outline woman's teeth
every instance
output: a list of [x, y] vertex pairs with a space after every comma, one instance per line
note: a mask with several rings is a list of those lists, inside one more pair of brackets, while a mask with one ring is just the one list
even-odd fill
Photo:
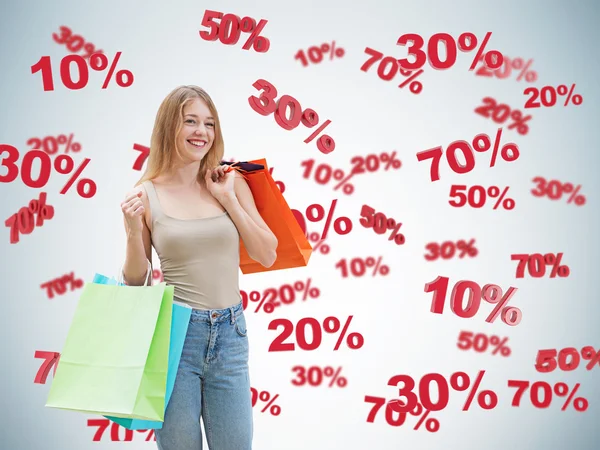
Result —
[[195, 147], [199, 148], [203, 148], [206, 144], [206, 142], [205, 141], [189, 140], [188, 141], [189, 143]]

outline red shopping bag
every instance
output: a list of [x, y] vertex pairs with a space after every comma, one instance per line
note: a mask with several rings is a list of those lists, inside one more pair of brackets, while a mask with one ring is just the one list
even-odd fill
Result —
[[260, 159], [252, 161], [232, 163], [228, 162], [221, 162], [227, 164], [244, 176], [252, 192], [257, 209], [268, 226], [278, 239], [277, 258], [275, 262], [271, 267], [267, 268], [250, 258], [240, 238], [240, 268], [244, 274], [262, 272], [306, 266], [312, 253], [312, 248], [307, 238], [271, 175], [267, 166], [266, 159]]

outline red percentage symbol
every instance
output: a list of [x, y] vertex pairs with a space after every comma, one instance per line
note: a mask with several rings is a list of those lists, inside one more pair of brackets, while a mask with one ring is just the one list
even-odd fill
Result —
[[[258, 306], [254, 312], [257, 313], [263, 306], [267, 298], [267, 294], [272, 291], [276, 293], [275, 289], [267, 289], [262, 297], [259, 291], [251, 291], [249, 295], [244, 291], [239, 291], [242, 297], [242, 301], [245, 306], [244, 309], [247, 307], [248, 299], [253, 302], [259, 302]], [[265, 312], [269, 313], [274, 311], [276, 305], [272, 302], [268, 302], [264, 308]]]
[[[454, 207], [460, 207], [464, 206], [468, 203], [472, 208], [481, 208], [486, 202], [486, 189], [482, 186], [476, 185], [469, 188], [467, 193], [461, 192], [467, 189], [467, 185], [451, 185], [450, 196], [458, 198], [458, 201], [454, 198], [447, 203]], [[510, 188], [505, 188], [501, 195], [498, 186], [492, 186], [487, 189], [487, 194], [492, 198], [500, 197], [492, 209], [496, 210], [501, 203], [504, 209], [511, 210], [515, 207], [515, 201], [510, 198], [503, 199]]]
[[352, 171], [348, 176], [344, 178], [344, 172], [340, 169], [334, 170], [332, 175], [335, 180], [342, 180], [334, 186], [334, 190], [338, 190], [339, 188], [343, 186], [343, 192], [348, 195], [352, 194], [354, 191], [354, 186], [348, 182], [356, 173]]
[[380, 162], [385, 164], [384, 170], [386, 171], [393, 167], [395, 169], [399, 169], [402, 165], [400, 160], [396, 158], [396, 150], [391, 153], [383, 153], [378, 156], [374, 154], [367, 155], [366, 157], [359, 156], [352, 158], [351, 163], [355, 165], [352, 169], [352, 174], [358, 174], [367, 172], [376, 172], [380, 167]]
[[[37, 218], [34, 226], [42, 226], [45, 219], [49, 219], [53, 218], [54, 214], [54, 208], [50, 205], [46, 205], [46, 199], [47, 195], [45, 192], [41, 192], [38, 200], [30, 200], [27, 210], [33, 215], [37, 214]], [[25, 234], [29, 234], [23, 231], [22, 231]]]
[[[347, 182], [356, 172], [352, 171], [349, 176], [345, 177], [344, 171], [340, 169], [333, 170], [332, 167], [327, 164], [320, 164], [316, 167], [315, 174], [315, 181], [320, 184], [327, 184], [332, 178], [336, 180], [343, 180], [335, 186], [333, 190], [337, 190], [343, 186], [343, 192], [347, 194], [352, 194], [354, 190], [354, 186]], [[301, 167], [305, 167], [306, 169], [303, 174], [304, 179], [309, 179], [315, 163], [315, 159], [310, 159], [301, 162]]]
[[520, 111], [516, 110], [511, 111], [511, 109], [508, 105], [499, 103], [497, 104], [495, 99], [491, 97], [487, 97], [483, 98], [483, 105], [475, 108], [474, 112], [487, 118], [491, 118], [495, 123], [505, 123], [510, 116], [514, 121], [507, 127], [510, 129], [517, 128], [517, 132], [523, 135], [528, 133], [529, 128], [526, 122], [530, 120], [533, 116], [529, 115], [524, 118]]
[[[498, 51], [494, 50], [484, 53], [485, 48], [493, 32], [487, 32], [485, 37], [478, 49], [469, 69], [471, 72], [476, 66], [478, 61], [483, 58], [486, 65], [491, 69], [498, 69], [503, 63], [503, 55]], [[472, 33], [464, 33], [459, 36], [458, 45], [461, 51], [465, 52], [473, 50], [477, 45], [477, 37]]]
[[[326, 135], [322, 135], [317, 142], [317, 146], [320, 151], [325, 154], [331, 153], [335, 148], [335, 142], [330, 136]], [[303, 114], [303, 124], [308, 127], [311, 128], [318, 124], [318, 116], [316, 112], [312, 110], [308, 109]], [[309, 143], [327, 127], [331, 122], [328, 118], [315, 132], [313, 132], [310, 136], [304, 140], [305, 143]]]
[[[378, 274], [384, 276], [388, 274], [390, 269], [387, 265], [380, 265], [383, 257], [378, 257], [377, 263], [373, 257], [369, 257], [364, 260], [360, 258], [353, 258], [350, 262], [350, 270], [355, 277], [360, 277], [364, 275], [367, 267], [373, 267], [372, 276], [376, 276]], [[348, 265], [346, 259], [342, 258], [335, 266], [335, 268], [339, 268], [342, 272], [342, 277], [348, 277]]]
[[399, 169], [401, 166], [401, 162], [400, 160], [396, 158], [396, 151], [394, 151], [390, 154], [388, 153], [384, 153], [380, 154], [379, 158], [382, 163], [386, 163], [384, 170], [386, 171], [390, 169], [391, 166], [395, 169]]
[[[30, 234], [36, 226], [41, 227], [45, 220], [51, 220], [54, 216], [54, 208], [50, 205], [46, 205], [46, 192], [41, 192], [38, 200], [34, 200], [30, 201], [28, 207], [22, 207], [18, 212], [14, 214], [5, 221], [5, 226], [10, 228], [10, 243], [14, 244], [19, 242], [19, 233], [26, 234]], [[37, 219], [34, 217], [37, 213]]]
[[397, 245], [403, 245], [405, 242], [405, 236], [399, 232], [400, 228], [402, 227], [402, 223], [396, 223], [393, 218], [388, 218], [386, 224], [388, 230], [393, 230], [388, 239], [388, 241], [394, 240]]
[[241, 20], [241, 24], [240, 28], [242, 32], [251, 33], [251, 35], [242, 47], [245, 50], [249, 50], [252, 46], [255, 51], [259, 53], [266, 53], [270, 47], [270, 41], [266, 37], [260, 36], [260, 33], [264, 28], [268, 22], [267, 20], [263, 19], [260, 20], [257, 27], [255, 19], [249, 17], [245, 17]]
[[[300, 103], [296, 99], [289, 95], [283, 95], [279, 100], [274, 101], [278, 94], [275, 86], [263, 79], [259, 79], [251, 85], [258, 90], [264, 90], [260, 97], [250, 96], [248, 99], [249, 104], [253, 110], [262, 115], [265, 116], [275, 112], [274, 117], [277, 123], [283, 128], [287, 130], [295, 129], [302, 122], [304, 126], [311, 128], [319, 123], [319, 116], [315, 111], [309, 108], [302, 111]], [[325, 154], [331, 153], [335, 148], [335, 142], [329, 135], [322, 135], [317, 142], [317, 146], [320, 151]], [[306, 143], [310, 142], [332, 122], [329, 119], [304, 141]], [[289, 106], [291, 110], [290, 118], [288, 119], [287, 110]]]
[[[425, 422], [425, 429], [430, 432], [436, 432], [440, 429], [440, 424], [438, 420], [434, 418], [430, 418], [427, 420], [425, 420], [431, 411], [424, 408], [421, 404], [417, 402], [415, 406], [409, 413], [414, 416], [421, 416], [417, 423], [413, 428], [414, 431], [420, 429], [421, 425]], [[391, 400], [387, 403], [394, 406], [390, 406], [392, 410], [397, 411], [406, 409], [406, 403], [401, 400]], [[403, 424], [405, 420], [402, 420], [402, 422], [397, 424], [398, 426]], [[401, 412], [400, 415], [407, 414], [405, 412]], [[421, 417], [424, 410], [425, 412]]]
[[[308, 351], [313, 351], [320, 347], [322, 340], [322, 329], [327, 333], [336, 333], [340, 328], [341, 324], [338, 318], [331, 316], [325, 318], [322, 325], [317, 319], [310, 317], [300, 319], [297, 324], [295, 330], [296, 342], [284, 342], [294, 331], [294, 325], [290, 320], [281, 318], [272, 320], [268, 326], [268, 330], [277, 330], [279, 326], [283, 326], [284, 330], [273, 340], [268, 350], [269, 352], [290, 351], [295, 351], [297, 344], [299, 348]], [[354, 332], [348, 335], [346, 339], [347, 346], [352, 349], [356, 349], [361, 348], [364, 344], [364, 338], [360, 333]], [[337, 351], [345, 336], [353, 316], [349, 316], [337, 341], [334, 350]], [[307, 327], [311, 330], [311, 338], [307, 340]]]
[[[506, 295], [502, 296], [502, 291], [499, 286], [492, 284], [486, 284], [482, 289], [477, 283], [467, 280], [462, 280], [457, 282], [452, 291], [450, 301], [451, 309], [458, 317], [465, 318], [471, 318], [478, 312], [481, 300], [482, 299], [492, 304], [497, 304], [490, 315], [486, 318], [486, 322], [493, 323], [500, 313], [502, 316], [502, 321], [508, 325], [515, 326], [520, 323], [522, 316], [522, 312], [518, 308], [505, 306], [517, 290], [517, 288], [510, 287]], [[430, 312], [442, 315], [444, 307], [449, 281], [448, 277], [438, 276], [434, 281], [425, 284], [424, 292], [434, 292]], [[468, 290], [469, 294], [467, 305], [463, 307], [463, 303], [464, 297]]]
[[526, 123], [528, 121], [533, 117], [530, 115], [523, 117], [522, 113], [518, 110], [514, 110], [511, 114], [511, 118], [515, 121], [507, 127], [508, 129], [512, 129], [516, 127], [518, 132], [522, 135], [527, 134], [529, 129]]
[[440, 245], [434, 242], [430, 243], [426, 246], [426, 249], [430, 250], [431, 254], [424, 255], [426, 260], [431, 261], [438, 259], [441, 255], [441, 259], [451, 259], [455, 254], [457, 248], [460, 251], [459, 258], [463, 258], [467, 254], [472, 257], [474, 257], [478, 254], [478, 250], [474, 247], [475, 239], [471, 239], [468, 244], [463, 240], [459, 240], [456, 244], [451, 241], [445, 241]]
[[309, 295], [312, 298], [318, 298], [320, 294], [320, 291], [317, 287], [311, 288], [311, 278], [308, 278], [306, 282], [298, 281], [294, 284], [294, 289], [298, 292], [302, 292], [303, 296], [301, 300], [306, 301]]
[[467, 254], [472, 257], [474, 257], [478, 254], [478, 250], [474, 247], [475, 241], [475, 239], [471, 239], [468, 244], [463, 240], [459, 240], [456, 244], [456, 248], [460, 250], [459, 258], [462, 258]]
[[76, 289], [83, 287], [84, 283], [85, 282], [81, 279], [75, 279], [74, 272], [69, 273], [71, 274], [65, 275], [61, 278], [62, 282], [66, 284], [70, 284], [70, 290], [73, 291]]
[[[513, 143], [508, 143], [503, 146], [501, 150], [501, 156], [504, 161], [509, 162], [515, 161], [519, 156], [518, 146]], [[484, 152], [490, 149], [491, 145], [489, 135], [481, 134], [474, 138], [473, 145], [476, 151]], [[492, 152], [492, 156], [490, 164], [490, 167], [494, 167], [500, 144], [500, 140], [502, 133], [502, 128], [498, 128], [494, 143], [494, 147]], [[510, 150], [513, 155], [508, 155]]]
[[373, 267], [372, 274], [373, 278], [374, 277], [378, 274], [380, 274], [384, 276], [388, 274], [389, 272], [389, 267], [385, 265], [381, 265], [382, 260], [382, 256], [378, 258], [376, 262], [373, 257], [368, 257], [365, 259], [365, 263], [366, 267]]
[[335, 41], [332, 41], [331, 47], [331, 49], [327, 43], [322, 44], [321, 49], [323, 53], [330, 51], [330, 60], [333, 60], [334, 56], [334, 55], [339, 58], [344, 56], [345, 52], [343, 48], [340, 48], [336, 49], [335, 45]]
[[425, 412], [421, 417], [422, 412], [423, 414], [424, 409], [421, 404], [417, 403], [414, 409], [410, 411], [410, 414], [414, 416], [421, 416], [420, 418], [417, 422], [413, 430], [418, 430], [425, 421], [425, 427], [427, 431], [432, 432], [436, 432], [439, 430], [440, 424], [438, 420], [434, 418], [431, 418], [426, 421], [425, 420], [431, 411], [425, 409]]
[[573, 190], [574, 186], [570, 183], [563, 184], [557, 180], [553, 180], [548, 183], [546, 179], [542, 177], [537, 177], [532, 180], [534, 183], [538, 183], [538, 190], [531, 190], [532, 194], [537, 197], [541, 197], [547, 195], [550, 199], [555, 200], [562, 198], [563, 193], [572, 193], [566, 203], [570, 203], [574, 200], [576, 205], [580, 206], [585, 204], [586, 198], [582, 195], [577, 195], [581, 188], [581, 185], [578, 185], [573, 192]]
[[490, 198], [495, 198], [499, 196], [498, 200], [495, 204], [493, 208], [495, 211], [501, 203], [503, 208], [507, 210], [512, 210], [515, 206], [515, 202], [513, 199], [507, 198], [504, 201], [504, 198], [509, 189], [508, 187], [504, 188], [503, 192], [500, 194], [499, 188], [495, 186], [488, 187], [487, 193]]
[[[571, 203], [574, 199], [576, 205], [580, 206], [584, 204], [585, 204], [585, 196], [581, 195], [577, 195], [581, 188], [581, 185], [578, 185], [572, 195], [571, 195], [567, 201], [567, 203]], [[562, 190], [564, 193], [568, 193], [572, 191], [573, 191], [573, 185], [570, 183], [566, 183], [562, 186]]]
[[[199, 31], [199, 34], [202, 39], [209, 41], [216, 41], [218, 38], [224, 45], [233, 45], [237, 43], [240, 37], [241, 32], [252, 33], [243, 46], [243, 50], [249, 50], [252, 46], [256, 52], [263, 53], [269, 50], [270, 45], [270, 41], [266, 38], [259, 35], [268, 22], [267, 20], [260, 20], [257, 28], [254, 18], [246, 17], [242, 19], [233, 14], [224, 14], [216, 11], [206, 10], [202, 22], [202, 26], [210, 27], [211, 31]], [[220, 23], [215, 22], [214, 19], [222, 19]]]
[[[313, 63], [320, 63], [323, 59], [323, 54], [329, 52], [330, 52], [330, 60], [333, 60], [334, 56], [339, 58], [344, 56], [345, 52], [343, 48], [335, 49], [335, 41], [332, 41], [331, 47], [326, 43], [322, 44], [320, 48], [316, 46], [313, 46], [308, 49], [308, 59]], [[300, 49], [297, 53], [294, 58], [296, 60], [300, 60], [303, 66], [306, 67], [308, 63], [304, 50]]]
[[[576, 93], [573, 97], [572, 104], [576, 105], [580, 105], [582, 103], [583, 99], [581, 95], [577, 94]], [[559, 85], [557, 88], [557, 93], [562, 96], [563, 96], [567, 94], [567, 86], [565, 85]], [[570, 100], [574, 90], [575, 86], [575, 84], [573, 84], [568, 92], [567, 98], [563, 106], [567, 106]]]
[[374, 277], [379, 274], [386, 276], [389, 272], [389, 267], [385, 265], [381, 265], [382, 257], [378, 257], [377, 261], [372, 257], [367, 257], [365, 260], [366, 267], [373, 267], [372, 274], [373, 278]]
[[[84, 198], [90, 198], [94, 196], [97, 190], [96, 184], [90, 178], [83, 178], [77, 182], [77, 193]], [[66, 175], [72, 173], [74, 166], [74, 161], [69, 155], [60, 155], [55, 159], [54, 164], [55, 170], [59, 173]], [[68, 180], [61, 190], [59, 194], [65, 194], [79, 177], [90, 161], [90, 158], [85, 158], [82, 164], [80, 164], [73, 175]], [[85, 191], [86, 185], [88, 189], [87, 194]], [[62, 162], [66, 163], [64, 169]]]
[[569, 267], [565, 265], [561, 266], [560, 263], [562, 259], [563, 253], [559, 253], [556, 255], [549, 253], [543, 256], [540, 254], [515, 254], [511, 255], [511, 260], [515, 261], [519, 261], [516, 271], [516, 278], [524, 278], [525, 268], [527, 266], [530, 275], [535, 278], [540, 278], [544, 276], [546, 271], [546, 265], [552, 265], [553, 267], [551, 271], [550, 277], [555, 278], [557, 274], [560, 277], [567, 277], [570, 275], [570, 271]]
[[[537, 80], [537, 73], [534, 71], [528, 71], [528, 69], [531, 65], [534, 59], [530, 59], [523, 68], [524, 61], [520, 58], [515, 58], [511, 64], [512, 68], [517, 70], [522, 69], [517, 78], [517, 81], [520, 81], [524, 75], [527, 82], [533, 82]], [[505, 57], [507, 60], [509, 59]]]
[[423, 70], [419, 70], [415, 73], [412, 71], [405, 70], [400, 67], [399, 71], [401, 75], [410, 77], [402, 83], [397, 87], [403, 88], [410, 83], [409, 90], [414, 94], [418, 94], [422, 91], [423, 85], [418, 81], [414, 81], [419, 75], [423, 73]]
[[[475, 161], [473, 148], [478, 152], [485, 152], [491, 149], [491, 142], [489, 137], [485, 134], [479, 134], [472, 140], [472, 148], [468, 142], [462, 140], [453, 142], [446, 148], [446, 158], [451, 169], [458, 174], [464, 174], [469, 172], [475, 168]], [[442, 146], [438, 146], [418, 153], [416, 155], [419, 162], [431, 159], [430, 174], [430, 178], [432, 182], [440, 180], [439, 167], [442, 154], [443, 153]], [[513, 143], [508, 143], [503, 146], [500, 153], [503, 159], [508, 162], [515, 161], [519, 156], [518, 146]], [[499, 128], [495, 138], [490, 167], [494, 167], [499, 149], [502, 132], [502, 128]], [[461, 152], [465, 160], [465, 165], [461, 165], [456, 156], [457, 151]], [[512, 155], [508, 154], [511, 150]]]
[[[329, 385], [330, 388], [336, 385], [340, 387], [344, 387], [348, 384], [348, 380], [340, 375], [342, 369], [340, 366], [334, 373], [333, 367], [327, 366], [322, 371], [319, 367], [313, 366], [308, 370], [308, 374], [309, 384], [312, 386], [320, 386], [323, 378], [331, 378]], [[313, 376], [318, 380], [315, 381], [310, 381], [313, 380]], [[292, 382], [295, 385], [299, 386], [300, 384]], [[314, 372], [317, 375], [311, 376]]]
[[340, 376], [342, 368], [340, 366], [334, 373], [334, 369], [329, 366], [324, 368], [323, 373], [325, 377], [331, 378], [329, 385], [329, 389], [335, 385], [344, 388], [347, 384], [347, 378]]
[[[353, 332], [348, 335], [346, 339], [347, 346], [351, 349], [360, 349], [364, 344], [364, 338], [359, 332]], [[323, 329], [329, 333], [337, 333], [340, 329], [341, 323], [338, 318], [331, 316], [325, 319], [323, 323]], [[353, 317], [353, 315], [349, 316], [344, 325], [334, 347], [334, 351], [338, 350], [345, 337]]]
[[319, 233], [314, 232], [309, 234], [308, 235], [308, 239], [313, 242], [316, 242], [316, 244], [313, 248], [313, 252], [315, 252], [319, 250], [321, 254], [328, 254], [330, 250], [330, 246], [324, 243], [325, 240], [320, 239], [320, 237]]
[[583, 358], [591, 361], [587, 364], [586, 368], [589, 372], [596, 364], [600, 365], [600, 349], [597, 353], [592, 346], [587, 346], [581, 349], [581, 353]]
[[146, 160], [149, 154], [150, 148], [148, 147], [137, 144], [134, 144], [133, 149], [141, 152], [140, 154], [134, 163], [133, 168], [135, 170], [141, 171], [142, 167]]
[[37, 373], [34, 380], [34, 383], [41, 384], [45, 384], [49, 373], [54, 365], [54, 377], [55, 375], [58, 364], [60, 357], [60, 353], [56, 352], [42, 351], [35, 351], [34, 358], [45, 359]]
[[[312, 298], [318, 298], [320, 294], [320, 290], [317, 287], [311, 288], [311, 278], [308, 278], [306, 283], [299, 281], [295, 282], [293, 286], [290, 284], [284, 284], [277, 290], [273, 288], [270, 288], [266, 290], [258, 307], [254, 312], [257, 312], [270, 294], [272, 298], [264, 305], [264, 311], [269, 314], [273, 312], [275, 308], [283, 305], [277, 299], [278, 296], [284, 304], [290, 304], [295, 302], [297, 292], [303, 294], [302, 300], [306, 301], [309, 296]], [[258, 298], [253, 299], [251, 294], [251, 300], [258, 301]]]
[[388, 240], [395, 240], [397, 245], [401, 245], [405, 243], [405, 236], [398, 231], [402, 228], [402, 223], [398, 223], [392, 218], [387, 218], [384, 213], [378, 212], [376, 214], [375, 210], [367, 205], [362, 206], [360, 224], [366, 228], [371, 228], [378, 234], [384, 234], [388, 230], [393, 230]]
[[[95, 53], [90, 56], [89, 64], [93, 70], [100, 71], [105, 70], [108, 66], [108, 59], [106, 55], [102, 53]], [[131, 86], [134, 80], [134, 77], [131, 71], [127, 70], [121, 70], [116, 73], [116, 81], [118, 86], [123, 87], [127, 87]], [[106, 89], [115, 71], [116, 67], [121, 55], [121, 52], [117, 52], [115, 57], [111, 63], [108, 74], [103, 82], [102, 89]]]
[[68, 140], [66, 136], [61, 134], [56, 138], [49, 136], [43, 139], [43, 141], [37, 138], [33, 138], [27, 141], [26, 145], [31, 145], [33, 146], [31, 150], [39, 150], [41, 146], [47, 154], [52, 155], [57, 153], [59, 149], [59, 144], [61, 145], [66, 144], [65, 153], [67, 153], [71, 150], [77, 152], [81, 150], [81, 147], [79, 143], [72, 143], [73, 135], [74, 134], [70, 134]]
[[[556, 89], [552, 86], [545, 86], [540, 90], [534, 87], [526, 88], [523, 93], [526, 95], [531, 95], [526, 102], [524, 106], [526, 109], [531, 108], [538, 108], [542, 105], [546, 107], [551, 107], [555, 105], [557, 100], [557, 94], [563, 96], [567, 94], [567, 89], [566, 85], [559, 85]], [[573, 84], [568, 92], [567, 98], [563, 106], [567, 106], [572, 96], [572, 104], [576, 105], [580, 105], [583, 100], [582, 96], [578, 94], [572, 95], [576, 84]], [[539, 95], [540, 101], [536, 102], [535, 100]]]
[[80, 279], [75, 279], [73, 271], [71, 273], [55, 279], [40, 285], [42, 289], [46, 288], [48, 298], [53, 299], [55, 290], [57, 294], [62, 295], [66, 293], [67, 283], [70, 283], [71, 292], [78, 288], [80, 288], [84, 285], [84, 281]]
[[[533, 405], [538, 408], [545, 408], [549, 407], [552, 400], [552, 395], [553, 389], [549, 383], [542, 381], [538, 381], [531, 384], [530, 398]], [[516, 407], [520, 406], [520, 401], [523, 395], [530, 385], [530, 382], [525, 380], [508, 380], [508, 387], [513, 387], [517, 388], [511, 404], [512, 406]], [[573, 391], [569, 394], [569, 387], [564, 383], [560, 382], [555, 384], [554, 389], [554, 394], [563, 397], [570, 394], [560, 410], [565, 411], [573, 399], [581, 384], [577, 383]], [[573, 406], [579, 413], [587, 410], [589, 403], [584, 397], [574, 398]], [[540, 390], [544, 395], [540, 396]]]
[[[489, 410], [495, 408], [498, 402], [498, 398], [496, 393], [490, 390], [484, 390], [478, 393], [477, 391], [485, 374], [485, 370], [480, 370], [474, 384], [470, 390], [463, 406], [463, 411], [468, 411], [470, 406], [476, 395], [477, 395], [477, 401], [480, 407], [486, 410]], [[455, 391], [464, 391], [468, 389], [470, 385], [470, 377], [465, 372], [457, 372], [451, 375], [450, 384]]]
[[270, 408], [270, 413], [274, 416], [278, 416], [281, 412], [280, 406], [273, 404], [275, 400], [280, 396], [277, 394], [271, 399], [271, 394], [267, 391], [262, 391], [259, 393], [255, 388], [251, 388], [252, 405], [254, 408], [259, 398], [263, 402], [268, 402], [265, 408], [261, 409], [261, 413], [263, 413]]
[[[554, 391], [556, 395], [563, 397], [568, 395], [568, 397], [560, 410], [565, 411], [573, 399], [574, 396], [580, 387], [580, 383], [576, 383], [574, 388], [569, 394], [569, 388], [565, 383], [559, 382], [554, 387]], [[579, 397], [574, 400], [573, 405], [576, 411], [581, 412], [586, 411], [590, 403], [584, 397]]]
[[[65, 146], [65, 153], [68, 153], [70, 149], [74, 152], [79, 152], [81, 149], [81, 145], [78, 143], [72, 143], [73, 136], [72, 132], [68, 138], [64, 135], [59, 135], [57, 140], [58, 144], [66, 145]], [[46, 146], [43, 147], [46, 149]]]
[[511, 351], [509, 347], [505, 345], [508, 340], [508, 338], [504, 338], [501, 342], [499, 337], [497, 336], [491, 336], [490, 340], [490, 344], [494, 346], [495, 348], [492, 352], [493, 356], [499, 352], [504, 356], [506, 357], [510, 355]]
[[[503, 79], [508, 78], [511, 74], [513, 69], [517, 70], [522, 69], [516, 80], [519, 81], [525, 76], [526, 81], [531, 82], [537, 80], [537, 72], [527, 70], [531, 65], [534, 59], [530, 59], [523, 67], [524, 61], [520, 58], [516, 58], [511, 61], [509, 57], [503, 56], [504, 60], [504, 70], [497, 69], [493, 73], [497, 78]], [[492, 77], [492, 73], [487, 71], [482, 66], [476, 74], [485, 76]], [[478, 60], [483, 60], [483, 57]]]
[[[320, 222], [325, 216], [325, 209], [320, 204], [311, 204], [306, 210], [306, 218], [312, 222]], [[335, 232], [340, 235], [347, 235], [352, 229], [352, 221], [347, 217], [338, 217], [333, 223]], [[331, 204], [327, 213], [327, 216], [323, 230], [321, 234], [321, 239], [324, 240], [328, 233], [333, 218], [333, 214], [337, 203], [337, 199], [334, 199]], [[342, 228], [342, 224], [344, 224], [344, 229]]]
[[[391, 81], [396, 75], [397, 71], [403, 76], [409, 76], [409, 78], [401, 83], [398, 87], [403, 89], [408, 83], [410, 91], [414, 94], [421, 93], [423, 86], [419, 81], [414, 81], [419, 75], [423, 73], [422, 69], [413, 74], [413, 69], [419, 69], [424, 63], [425, 57], [420, 61], [418, 57], [416, 63], [408, 63], [406, 59], [396, 59], [390, 56], [384, 57], [382, 53], [366, 46], [365, 53], [371, 56], [359, 69], [366, 73], [375, 62], [380, 61], [377, 71], [379, 78], [386, 81]], [[419, 35], [404, 35], [407, 36], [416, 36], [420, 39]], [[412, 66], [403, 68], [403, 64]], [[397, 42], [400, 44], [400, 40]], [[406, 43], [405, 41], [402, 45]]]
[[492, 311], [492, 313], [486, 318], [486, 322], [493, 323], [500, 314], [503, 322], [511, 326], [515, 326], [519, 324], [522, 317], [522, 313], [520, 309], [516, 307], [509, 307], [505, 306], [515, 294], [518, 288], [510, 287], [504, 296], [502, 290], [498, 285], [490, 284], [486, 284], [482, 289], [482, 298], [491, 304], [497, 304]]
[[551, 265], [553, 266], [551, 271], [550, 278], [555, 278], [557, 273], [559, 277], [568, 277], [570, 273], [569, 267], [565, 265], [561, 266], [560, 263], [562, 259], [563, 253], [559, 253], [555, 255], [550, 253], [545, 255], [544, 256], [544, 261], [546, 265]]
[[505, 345], [509, 338], [504, 338], [501, 342], [499, 336], [492, 336], [489, 338], [484, 334], [480, 333], [473, 335], [473, 332], [462, 331], [459, 335], [457, 346], [459, 349], [466, 350], [472, 348], [476, 351], [482, 353], [486, 351], [489, 343], [496, 348], [492, 351], [492, 356], [500, 352], [505, 357], [510, 355], [511, 351], [509, 347]]
[[[424, 40], [420, 35], [414, 34], [407, 34], [400, 36], [396, 45], [405, 45], [409, 42], [413, 43], [408, 53], [416, 57], [415, 62], [409, 62], [406, 58], [397, 60], [404, 69], [412, 70], [421, 68], [427, 59], [434, 69], [447, 69], [455, 64], [457, 53], [457, 46], [453, 37], [446, 33], [437, 33], [430, 37], [427, 47], [427, 52], [421, 50], [424, 44]], [[479, 59], [483, 58], [487, 66], [495, 70], [503, 64], [503, 56], [500, 52], [493, 50], [484, 54], [486, 45], [492, 34], [491, 32], [487, 32], [483, 41], [479, 47], [470, 67], [469, 70], [473, 70]], [[463, 52], [471, 51], [477, 47], [477, 37], [472, 33], [462, 33], [458, 39], [458, 48]], [[442, 61], [439, 54], [438, 48], [441, 41], [445, 44], [446, 52], [446, 58]]]

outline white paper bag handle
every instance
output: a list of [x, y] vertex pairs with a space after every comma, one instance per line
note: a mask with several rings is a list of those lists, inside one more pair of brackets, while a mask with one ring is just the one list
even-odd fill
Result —
[[[151, 270], [151, 265], [150, 261], [147, 260], [148, 265], [147, 268], [147, 272], [145, 280], [143, 286], [146, 286], [149, 280], [152, 271]], [[124, 279], [123, 264], [119, 272], [119, 279], [116, 281], [119, 285], [123, 284], [127, 285], [128, 284], [124, 283]]]

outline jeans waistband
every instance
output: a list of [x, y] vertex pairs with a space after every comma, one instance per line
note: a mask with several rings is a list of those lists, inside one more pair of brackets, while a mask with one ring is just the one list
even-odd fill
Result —
[[192, 309], [191, 316], [191, 320], [195, 322], [204, 321], [213, 323], [227, 321], [225, 320], [230, 320], [232, 324], [235, 323], [235, 319], [243, 313], [243, 305], [241, 301], [231, 307], [220, 309], [203, 310], [197, 309]]

